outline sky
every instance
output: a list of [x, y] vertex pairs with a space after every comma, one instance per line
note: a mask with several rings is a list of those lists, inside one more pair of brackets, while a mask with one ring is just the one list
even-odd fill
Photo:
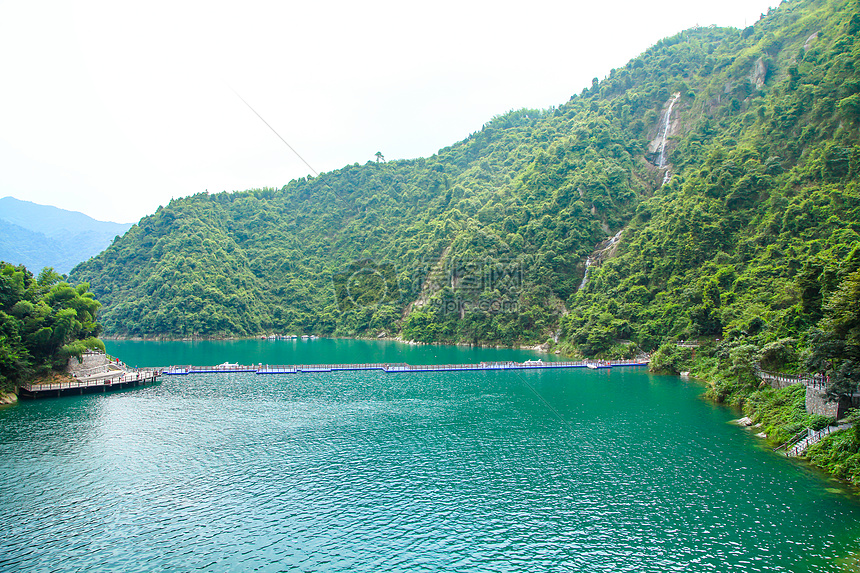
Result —
[[[0, 195], [82, 212], [104, 221], [135, 222], [173, 199], [197, 193], [280, 187], [297, 178], [372, 160], [378, 150], [389, 160], [429, 156], [479, 130], [490, 118], [514, 109], [556, 107], [665, 37], [697, 25], [742, 26], [753, 24], [775, 0], [568, 2], [537, 0], [526, 2], [447, 0], [424, 2], [389, 1], [239, 2], [29, 2], [0, 0]], [[297, 157], [266, 123], [302, 156]]]

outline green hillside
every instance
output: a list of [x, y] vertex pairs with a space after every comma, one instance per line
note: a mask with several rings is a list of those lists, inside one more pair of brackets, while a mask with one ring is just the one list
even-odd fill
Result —
[[[733, 337], [763, 333], [772, 338], [796, 335], [821, 320], [826, 299], [860, 265], [860, 206], [858, 124], [860, 117], [860, 78], [854, 64], [860, 60], [860, 16], [854, 3], [849, 10], [843, 2], [790, 2], [742, 34], [733, 60], [715, 59], [726, 71], [706, 85], [682, 117], [685, 124], [670, 159], [679, 173], [651, 197], [640, 203], [622, 238], [617, 257], [607, 262], [586, 288], [571, 300], [572, 313], [564, 319], [565, 331], [573, 342], [594, 353], [607, 350], [608, 341], [626, 337], [650, 348], [668, 337], [688, 338], [705, 335]], [[748, 79], [757, 62], [763, 62], [768, 80], [759, 90]]]
[[[99, 256], [74, 268], [71, 279], [89, 283], [104, 307], [100, 319], [109, 335], [252, 335], [274, 331], [345, 335], [400, 334], [415, 341], [542, 342], [555, 335], [569, 352], [610, 356], [655, 348], [669, 340], [696, 337], [755, 340], [755, 344], [803, 336], [820, 326], [860, 266], [860, 212], [858, 123], [860, 119], [860, 77], [854, 63], [860, 60], [860, 17], [856, 1], [797, 1], [785, 2], [748, 29], [695, 28], [663, 40], [555, 109], [513, 111], [493, 118], [480, 131], [426, 159], [358, 164], [272, 189], [197, 195], [177, 200], [144, 219]], [[616, 254], [590, 269], [585, 287], [579, 291], [587, 258], [600, 242], [621, 231]], [[659, 167], [663, 130], [667, 168]]]

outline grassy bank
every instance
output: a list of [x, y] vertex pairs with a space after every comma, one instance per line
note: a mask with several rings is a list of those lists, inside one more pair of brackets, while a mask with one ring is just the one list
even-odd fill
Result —
[[[715, 341], [706, 341], [695, 350], [670, 344], [662, 346], [652, 357], [651, 371], [666, 373], [677, 373], [687, 371], [707, 384], [706, 396], [716, 402], [731, 405], [761, 427], [772, 447], [780, 445], [805, 428], [820, 429], [834, 422], [832, 418], [807, 413], [805, 407], [805, 387], [799, 384], [776, 390], [755, 377], [753, 367], [756, 361], [767, 357], [767, 352], [750, 344], [721, 344]], [[860, 415], [852, 412], [847, 419], [857, 424], [853, 428], [831, 434], [810, 448], [806, 456], [811, 463], [837, 478], [860, 487], [860, 423]], [[794, 373], [798, 367], [796, 362], [789, 353], [778, 370]]]
[[846, 481], [852, 485], [860, 487], [860, 423], [860, 417], [853, 413], [847, 417], [856, 424], [850, 429], [837, 432], [826, 437], [820, 442], [811, 447], [807, 453], [807, 457], [812, 464], [823, 469], [833, 476]]

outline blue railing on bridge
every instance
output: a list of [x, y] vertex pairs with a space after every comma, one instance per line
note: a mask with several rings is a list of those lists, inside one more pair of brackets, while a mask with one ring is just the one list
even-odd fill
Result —
[[333, 364], [281, 365], [247, 365], [230, 364], [215, 366], [174, 366], [163, 370], [164, 375], [180, 375], [214, 373], [236, 373], [281, 374], [344, 371], [363, 371], [378, 370], [389, 373], [446, 371], [470, 371], [575, 368], [591, 367], [608, 368], [615, 366], [647, 366], [648, 360], [581, 361], [553, 361], [531, 360], [522, 363], [510, 361], [461, 364], [423, 365], [412, 365], [404, 363], [367, 363]]

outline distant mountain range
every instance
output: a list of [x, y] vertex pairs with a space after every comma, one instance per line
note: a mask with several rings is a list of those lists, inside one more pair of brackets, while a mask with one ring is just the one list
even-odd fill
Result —
[[74, 266], [98, 254], [108, 247], [116, 236], [124, 234], [132, 225], [119, 223], [98, 221], [82, 213], [15, 199], [11, 196], [0, 199], [0, 260], [15, 264], [23, 264], [35, 274], [45, 267], [52, 267], [59, 273], [68, 274]]

